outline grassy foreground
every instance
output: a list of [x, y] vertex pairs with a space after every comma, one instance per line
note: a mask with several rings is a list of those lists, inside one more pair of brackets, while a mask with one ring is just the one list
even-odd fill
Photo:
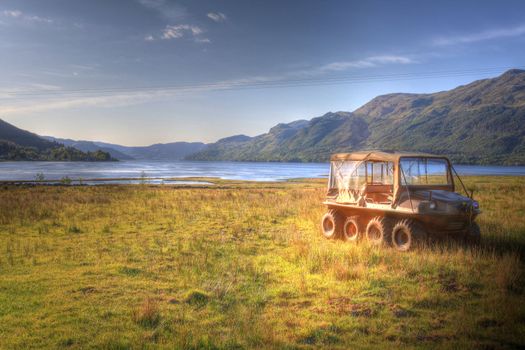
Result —
[[469, 186], [475, 189], [483, 211], [479, 219], [484, 239], [479, 247], [464, 247], [456, 243], [439, 243], [408, 253], [370, 247], [363, 242], [352, 244], [322, 239], [318, 227], [325, 208], [321, 205], [326, 183], [318, 180], [268, 184], [220, 182], [213, 188], [169, 187], [165, 186], [27, 187], [4, 186], [0, 188], [0, 348], [97, 348], [116, 349], [139, 348], [341, 348], [517, 348], [525, 346], [525, 177], [471, 177], [466, 179]]

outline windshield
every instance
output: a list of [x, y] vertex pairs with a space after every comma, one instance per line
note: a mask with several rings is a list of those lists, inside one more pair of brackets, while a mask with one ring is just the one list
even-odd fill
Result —
[[393, 162], [384, 162], [374, 161], [372, 162], [367, 162], [367, 184], [374, 185], [393, 185]]
[[449, 165], [445, 159], [433, 158], [401, 158], [400, 163], [400, 180], [402, 185], [451, 185]]

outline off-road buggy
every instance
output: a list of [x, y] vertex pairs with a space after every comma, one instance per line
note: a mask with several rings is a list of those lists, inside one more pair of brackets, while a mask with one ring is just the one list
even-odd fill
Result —
[[[363, 237], [373, 245], [391, 245], [402, 252], [408, 250], [419, 242], [426, 241], [429, 235], [439, 235], [452, 234], [466, 240], [477, 241], [480, 237], [479, 227], [474, 220], [480, 212], [478, 202], [474, 200], [472, 192], [468, 192], [450, 162], [446, 157], [420, 153], [406, 153], [379, 151], [333, 154], [331, 160], [328, 190], [325, 202], [329, 211], [323, 216], [321, 226], [325, 238], [338, 238], [349, 241], [355, 241]], [[454, 174], [461, 184], [466, 196], [455, 192]]]

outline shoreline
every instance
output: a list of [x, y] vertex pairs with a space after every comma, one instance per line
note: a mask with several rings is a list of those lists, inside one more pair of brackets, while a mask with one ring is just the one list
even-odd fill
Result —
[[[31, 180], [0, 180], [0, 186], [97, 186], [104, 185], [108, 186], [145, 185], [166, 186], [189, 185], [198, 185], [211, 186], [233, 184], [258, 184], [301, 183], [309, 183], [314, 182], [325, 183], [327, 180], [327, 175], [320, 177], [304, 177], [270, 180], [257, 180], [227, 179], [219, 177], [125, 177], [103, 178], [78, 178]], [[481, 178], [485, 179], [490, 178], [520, 178], [525, 176], [525, 175], [504, 175], [478, 174], [474, 175], [468, 174], [459, 176], [470, 179]]]

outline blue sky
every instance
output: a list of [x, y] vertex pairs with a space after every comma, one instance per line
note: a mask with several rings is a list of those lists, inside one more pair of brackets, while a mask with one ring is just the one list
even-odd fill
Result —
[[277, 123], [315, 117], [330, 111], [352, 111], [379, 94], [395, 92], [433, 92], [448, 89], [474, 80], [498, 75], [509, 67], [525, 67], [525, 1], [235, 1], [217, 0], [203, 1], [137, 0], [1, 0], [0, 8], [0, 118], [40, 134], [78, 139], [99, 140], [129, 145], [143, 145], [160, 142], [183, 141], [212, 142], [222, 137], [241, 133], [253, 136], [264, 132]]

